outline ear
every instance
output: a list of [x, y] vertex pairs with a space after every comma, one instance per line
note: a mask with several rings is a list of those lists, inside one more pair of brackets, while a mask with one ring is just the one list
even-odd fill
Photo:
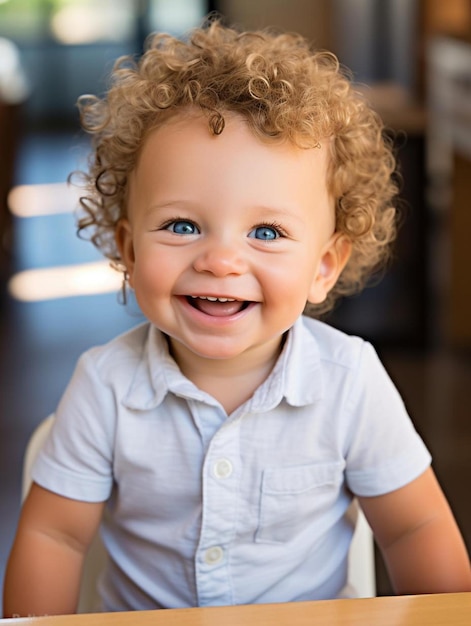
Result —
[[122, 263], [125, 265], [128, 276], [130, 286], [132, 287], [133, 275], [135, 260], [134, 248], [131, 224], [127, 219], [121, 219], [116, 226], [115, 237], [116, 244], [122, 260]]
[[325, 300], [329, 292], [334, 286], [347, 263], [350, 257], [352, 249], [352, 245], [350, 240], [346, 235], [339, 233], [334, 233], [324, 248], [316, 274], [313, 279], [308, 297], [308, 302], [315, 304], [319, 304]]

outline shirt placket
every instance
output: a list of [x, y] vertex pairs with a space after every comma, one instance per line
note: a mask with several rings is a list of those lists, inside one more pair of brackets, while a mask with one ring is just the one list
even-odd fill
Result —
[[241, 467], [239, 445], [240, 418], [225, 423], [214, 436], [209, 445], [203, 468], [202, 485], [203, 494], [202, 503], [202, 524], [200, 538], [195, 558], [195, 571], [199, 606], [233, 604], [233, 591], [230, 568], [231, 548], [234, 541], [238, 514], [239, 486]]

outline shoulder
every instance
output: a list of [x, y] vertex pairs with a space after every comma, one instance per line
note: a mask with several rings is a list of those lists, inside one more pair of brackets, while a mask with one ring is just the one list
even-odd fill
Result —
[[336, 383], [349, 386], [353, 394], [352, 397], [381, 390], [385, 393], [397, 395], [397, 390], [386, 369], [372, 344], [358, 336], [349, 335], [321, 321], [303, 317], [302, 324], [304, 337], [301, 341], [303, 346], [307, 346], [309, 341], [306, 337], [311, 337], [316, 347], [320, 368], [325, 384], [329, 389], [334, 389]]
[[294, 405], [316, 401], [323, 398], [325, 402], [335, 402], [337, 407], [349, 398], [353, 387], [368, 388], [370, 381], [369, 371], [381, 370], [382, 366], [372, 347], [361, 338], [348, 335], [320, 321], [305, 317], [301, 317], [297, 320], [289, 336], [285, 357], [285, 376], [290, 399]]
[[82, 354], [79, 360], [79, 364], [82, 368], [89, 369], [93, 369], [103, 379], [114, 378], [119, 372], [124, 371], [128, 372], [136, 367], [141, 360], [146, 349], [150, 328], [150, 323], [143, 323], [120, 335], [105, 344], [92, 347]]
[[307, 345], [306, 337], [315, 342], [318, 352], [319, 360], [325, 365], [334, 365], [348, 369], [356, 369], [362, 359], [364, 352], [374, 351], [370, 344], [358, 336], [349, 335], [321, 321], [303, 316], [300, 321], [299, 335], [304, 335], [302, 344]]
[[102, 345], [91, 347], [81, 355], [77, 362], [73, 376], [66, 390], [66, 396], [91, 395], [103, 398], [105, 396], [114, 397], [119, 402], [127, 392], [135, 377], [137, 371], [145, 360], [152, 328], [148, 322], [137, 326]]

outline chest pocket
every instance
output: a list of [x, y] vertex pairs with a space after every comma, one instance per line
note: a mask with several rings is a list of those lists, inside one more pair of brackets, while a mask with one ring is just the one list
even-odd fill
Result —
[[263, 471], [262, 479], [259, 524], [254, 541], [266, 543], [278, 543], [288, 541], [304, 529], [310, 528], [320, 530], [319, 525], [323, 526], [325, 522], [325, 515], [333, 506], [338, 499], [339, 491], [343, 482], [343, 463], [314, 464], [283, 468], [268, 468]]

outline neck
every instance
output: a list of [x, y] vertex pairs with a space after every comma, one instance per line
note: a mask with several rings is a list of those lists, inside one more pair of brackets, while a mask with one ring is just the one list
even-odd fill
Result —
[[169, 338], [170, 352], [179, 366], [182, 373], [200, 389], [206, 392], [219, 401], [228, 415], [249, 399], [260, 385], [264, 382], [271, 372], [278, 358], [284, 342], [284, 338], [278, 338], [270, 343], [247, 352], [230, 359], [212, 359], [206, 358], [189, 351], [186, 347]]

